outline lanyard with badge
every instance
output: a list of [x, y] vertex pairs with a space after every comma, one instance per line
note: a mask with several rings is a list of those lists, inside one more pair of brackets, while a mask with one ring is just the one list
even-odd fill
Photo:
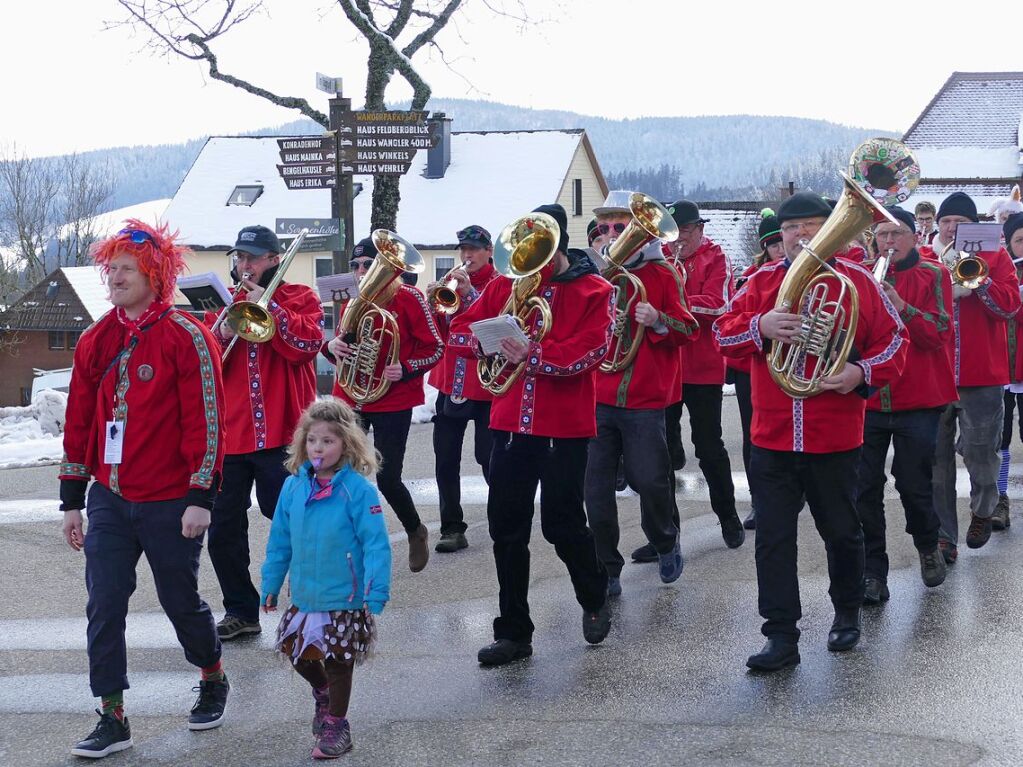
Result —
[[138, 337], [132, 337], [128, 347], [122, 349], [108, 368], [108, 372], [116, 363], [118, 370], [118, 378], [114, 393], [111, 420], [106, 420], [103, 463], [110, 465], [117, 465], [122, 462], [127, 406], [125, 395], [128, 387], [128, 380], [127, 369], [130, 356], [138, 341]]

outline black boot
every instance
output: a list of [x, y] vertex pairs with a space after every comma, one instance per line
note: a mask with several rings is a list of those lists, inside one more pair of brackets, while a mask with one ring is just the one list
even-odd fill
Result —
[[827, 642], [828, 649], [835, 652], [848, 651], [855, 647], [861, 637], [861, 608], [850, 609], [836, 610], [835, 618]]
[[749, 657], [746, 664], [751, 669], [757, 671], [776, 671], [786, 667], [799, 664], [801, 659], [798, 650], [798, 644], [790, 639], [778, 636], [767, 637], [769, 638], [760, 652]]

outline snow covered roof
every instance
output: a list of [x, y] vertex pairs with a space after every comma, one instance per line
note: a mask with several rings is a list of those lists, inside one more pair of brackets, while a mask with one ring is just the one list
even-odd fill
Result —
[[[397, 220], [397, 232], [415, 244], [430, 247], [455, 244], [455, 232], [471, 221], [496, 232], [508, 222], [541, 204], [556, 201], [584, 133], [580, 130], [451, 133], [451, 162], [442, 179], [424, 178], [428, 152], [419, 151], [401, 183], [401, 203]], [[288, 190], [275, 167], [280, 160], [276, 137], [213, 137], [208, 140], [165, 211], [164, 218], [173, 229], [181, 229], [182, 241], [195, 248], [226, 249], [232, 246], [239, 229], [257, 223], [274, 229], [277, 218], [322, 218], [330, 216], [330, 194], [328, 190]], [[370, 175], [355, 177], [365, 188], [354, 200], [355, 239], [368, 235], [373, 179]], [[250, 207], [225, 204], [237, 185], [262, 185], [263, 192]]]
[[93, 266], [84, 266], [82, 267], [63, 267], [61, 270], [88, 314], [92, 322], [96, 321], [113, 307], [108, 299], [108, 292], [99, 269]]
[[98, 269], [92, 266], [79, 267], [63, 267], [52, 272], [35, 285], [5, 311], [0, 319], [0, 326], [25, 330], [51, 330], [82, 331], [113, 307], [107, 299], [107, 292]]
[[738, 274], [748, 266], [752, 257], [751, 246], [756, 246], [756, 233], [760, 218], [760, 210], [764, 207], [764, 203], [698, 203], [701, 217], [707, 219], [704, 229], [705, 236], [717, 243], [724, 251], [732, 264], [733, 272]]
[[[91, 218], [91, 230], [97, 238], [102, 239], [114, 235], [123, 228], [123, 223], [126, 219], [133, 218], [148, 224], [156, 224], [161, 221], [165, 210], [170, 201], [169, 197], [131, 205], [99, 214]], [[66, 227], [62, 227], [59, 235], [64, 238]]]
[[959, 191], [964, 192], [972, 198], [976, 205], [978, 212], [982, 215], [987, 214], [995, 200], [1009, 197], [1014, 181], [998, 179], [981, 179], [974, 183], [966, 183], [953, 179], [936, 179], [931, 182], [922, 182], [912, 196], [900, 206], [911, 212], [917, 204], [923, 201], [931, 202], [937, 209], [949, 194]]

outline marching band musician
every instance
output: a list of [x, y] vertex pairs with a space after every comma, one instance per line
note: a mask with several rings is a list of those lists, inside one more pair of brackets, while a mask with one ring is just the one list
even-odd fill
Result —
[[875, 391], [867, 402], [863, 444], [858, 470], [857, 509], [863, 528], [865, 552], [864, 604], [877, 604], [890, 598], [887, 582], [889, 563], [886, 551], [884, 506], [885, 464], [889, 445], [894, 443], [892, 472], [905, 513], [907, 533], [911, 534], [920, 559], [922, 581], [928, 587], [935, 587], [945, 581], [946, 565], [938, 547], [939, 521], [933, 504], [932, 475], [938, 419], [945, 405], [957, 398], [954, 377], [946, 350], [952, 333], [952, 285], [948, 270], [941, 264], [921, 258], [917, 253], [914, 216], [904, 209], [894, 206], [887, 208], [899, 224], [885, 221], [874, 226], [874, 238], [883, 257], [891, 250], [890, 267], [881, 286], [906, 326], [909, 339], [903, 375]]
[[[747, 659], [747, 667], [760, 671], [773, 671], [799, 663], [797, 623], [801, 616], [797, 571], [797, 520], [805, 498], [826, 546], [835, 617], [827, 644], [831, 651], [850, 650], [860, 639], [860, 612], [863, 595], [863, 536], [855, 506], [856, 473], [863, 436], [865, 387], [884, 387], [900, 373], [905, 358], [905, 328], [870, 273], [852, 262], [830, 258], [829, 265], [852, 281], [860, 297], [853, 354], [842, 370], [823, 379], [821, 394], [807, 399], [792, 399], [771, 377], [766, 356], [772, 342], [792, 343], [800, 335], [803, 316], [776, 310], [775, 306], [784, 276], [802, 250], [801, 240], [811, 240], [832, 211], [822, 197], [803, 191], [785, 199], [778, 211], [786, 259], [759, 268], [733, 299], [726, 313], [714, 324], [722, 353], [728, 358], [752, 357], [753, 424], [750, 475], [757, 511], [756, 558], [760, 615], [765, 619], [761, 631], [768, 640], [761, 651]], [[827, 289], [837, 296], [833, 279]]]
[[[1003, 416], [1003, 386], [1009, 382], [1007, 326], [1020, 308], [1019, 285], [1012, 262], [1004, 248], [994, 251], [974, 254], [988, 266], [988, 275], [978, 287], [971, 289], [958, 284], [953, 285], [953, 337], [949, 348], [959, 399], [947, 406], [939, 422], [933, 480], [935, 505], [941, 525], [939, 544], [947, 564], [955, 563], [958, 555], [958, 521], [956, 503], [956, 429], [960, 430], [959, 444], [971, 484], [970, 500], [971, 520], [966, 537], [967, 547], [980, 548], [990, 539], [993, 516], [998, 499], [998, 477]], [[955, 192], [942, 202], [937, 213], [938, 233], [931, 246], [920, 246], [920, 254], [926, 258], [939, 258], [949, 244], [954, 244], [958, 224], [978, 221], [976, 205], [966, 193]]]
[[[1018, 409], [1021, 439], [1023, 439], [1023, 311], [1019, 311], [1008, 325], [1008, 338], [1010, 382], [1005, 389], [1002, 439], [1000, 456], [1001, 461], [998, 479], [999, 498], [992, 520], [993, 530], [1004, 530], [1011, 526], [1010, 503], [1007, 491], [1014, 415]], [[1023, 243], [1023, 213], [1015, 213], [1008, 216], [1003, 225], [1003, 234], [1006, 248], [1016, 268], [1017, 279], [1023, 284], [1023, 259]]]
[[[247, 634], [259, 634], [259, 595], [249, 576], [248, 513], [254, 483], [260, 513], [271, 520], [287, 473], [285, 467], [286, 451], [301, 413], [316, 397], [315, 359], [323, 343], [323, 311], [317, 294], [305, 285], [282, 282], [274, 290], [267, 307], [277, 329], [266, 343], [255, 343], [239, 338], [223, 365], [226, 392], [226, 451], [222, 484], [216, 499], [209, 535], [209, 552], [223, 595], [225, 615], [218, 624], [219, 637], [225, 641]], [[238, 281], [233, 300], [258, 302], [280, 267], [281, 245], [274, 231], [257, 225], [243, 228], [228, 255], [233, 260], [232, 277]], [[227, 322], [216, 323], [216, 314], [207, 313], [205, 320], [224, 350], [236, 335]]]
[[[621, 595], [620, 573], [625, 562], [618, 550], [619, 534], [618, 512], [615, 496], [615, 477], [620, 458], [624, 457], [625, 476], [639, 495], [642, 528], [658, 556], [661, 582], [672, 583], [680, 577], [683, 567], [670, 460], [666, 442], [664, 410], [677, 396], [676, 385], [680, 361], [678, 346], [695, 340], [701, 328], [686, 306], [683, 281], [679, 273], [665, 262], [659, 241], [654, 241], [631, 256], [622, 266], [644, 286], [647, 300], [636, 302], [626, 322], [640, 325], [644, 333], [634, 360], [628, 367], [613, 372], [599, 369], [596, 374], [596, 436], [589, 442], [585, 478], [585, 504], [598, 555], [608, 573], [608, 596]], [[620, 289], [616, 311], [620, 312], [627, 298]], [[639, 331], [626, 329], [627, 338]]]
[[[594, 373], [608, 350], [614, 292], [582, 250], [568, 249], [567, 216], [561, 205], [542, 205], [534, 211], [553, 217], [561, 229], [555, 256], [543, 267], [537, 295], [549, 304], [553, 323], [542, 340], [523, 344], [508, 338], [502, 340], [502, 354], [513, 365], [524, 363], [523, 371], [505, 394], [494, 397], [491, 409], [491, 426], [494, 436], [487, 510], [499, 585], [500, 616], [494, 620], [494, 642], [478, 651], [478, 661], [484, 665], [501, 665], [532, 654], [533, 625], [529, 613], [529, 541], [537, 484], [541, 485], [541, 530], [569, 571], [577, 600], [583, 608], [583, 634], [592, 645], [603, 641], [610, 628], [606, 572], [599, 561], [582, 503], [588, 439], [596, 433]], [[472, 322], [501, 315], [514, 286], [512, 280], [494, 280], [469, 308], [454, 318], [448, 345], [467, 358], [482, 353], [469, 327]]]
[[[712, 508], [720, 523], [722, 536], [728, 548], [737, 548], [744, 542], [745, 532], [736, 510], [730, 460], [722, 439], [721, 416], [726, 364], [712, 332], [713, 322], [723, 314], [732, 293], [732, 271], [730, 261], [720, 246], [704, 235], [705, 220], [694, 202], [680, 200], [669, 207], [680, 233], [676, 241], [667, 245], [669, 260], [685, 277], [685, 294], [691, 311], [700, 323], [701, 332], [694, 342], [681, 346], [681, 398], [665, 409], [668, 445], [673, 457], [673, 470], [684, 462], [680, 423], [683, 407], [688, 409], [694, 450], [707, 484]], [[648, 544], [633, 552], [634, 562], [651, 561], [652, 547]]]
[[937, 234], [935, 226], [935, 218], [936, 210], [933, 204], [927, 201], [922, 201], [917, 203], [914, 209], [914, 215], [917, 231], [917, 245], [930, 245]]
[[[379, 305], [394, 315], [398, 326], [399, 359], [396, 364], [383, 366], [382, 376], [391, 382], [385, 394], [375, 401], [366, 403], [355, 402], [336, 382], [332, 393], [356, 409], [363, 429], [367, 432], [372, 428], [375, 447], [382, 459], [376, 478], [378, 488], [401, 522], [409, 541], [409, 567], [412, 572], [422, 572], [429, 559], [428, 530], [422, 522], [410, 493], [402, 480], [402, 472], [413, 407], [425, 403], [423, 376], [441, 361], [444, 345], [422, 291], [396, 278], [388, 287]], [[360, 283], [378, 255], [378, 250], [371, 237], [367, 237], [354, 246], [350, 265]], [[332, 363], [355, 352], [357, 348], [340, 336], [335, 336], [322, 352]]]
[[[433, 442], [441, 524], [441, 538], [434, 550], [440, 553], [451, 553], [467, 547], [466, 530], [460, 499], [460, 468], [464, 436], [469, 421], [474, 422], [474, 454], [484, 478], [488, 479], [492, 439], [489, 428], [491, 394], [480, 385], [474, 362], [445, 349], [442, 361], [430, 371], [429, 381], [438, 391], [433, 427]], [[502, 278], [492, 264], [493, 247], [490, 233], [481, 226], [471, 225], [457, 232], [458, 248], [462, 267], [452, 272], [460, 299], [458, 311], [463, 311], [475, 301], [490, 281]], [[434, 306], [434, 320], [442, 337], [447, 340], [453, 315], [441, 312]], [[438, 282], [427, 285], [427, 296], [431, 295]]]

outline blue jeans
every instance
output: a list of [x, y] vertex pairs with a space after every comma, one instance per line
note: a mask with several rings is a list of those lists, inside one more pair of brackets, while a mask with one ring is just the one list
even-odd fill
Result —
[[221, 646], [210, 609], [198, 592], [198, 573], [202, 538], [186, 539], [181, 532], [181, 519], [186, 506], [185, 499], [132, 504], [95, 481], [89, 491], [87, 503], [88, 526], [85, 540], [88, 629], [87, 638], [91, 690], [94, 696], [109, 695], [128, 689], [125, 626], [129, 600], [136, 587], [136, 567], [141, 554], [145, 554], [151, 568], [160, 604], [173, 626], [188, 662], [200, 668], [213, 666], [221, 657]]
[[867, 410], [864, 431], [864, 442], [860, 458], [857, 491], [857, 509], [864, 532], [865, 560], [865, 574], [885, 581], [890, 570], [885, 538], [884, 488], [887, 479], [884, 472], [889, 444], [894, 442], [894, 456], [891, 471], [905, 512], [906, 532], [913, 536], [914, 544], [919, 551], [931, 551], [937, 546], [940, 523], [934, 508], [932, 474], [938, 423], [942, 408], [884, 413]]

